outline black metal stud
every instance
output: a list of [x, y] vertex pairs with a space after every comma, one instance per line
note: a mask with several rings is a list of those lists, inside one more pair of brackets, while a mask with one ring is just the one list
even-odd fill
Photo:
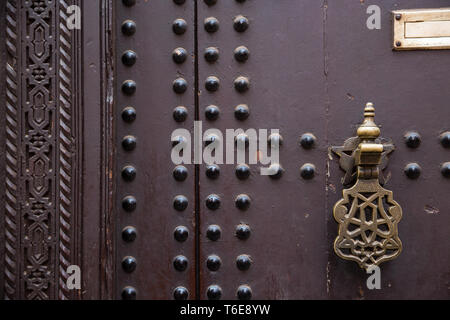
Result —
[[130, 7], [135, 5], [136, 4], [136, 0], [122, 0], [122, 2], [125, 6]]
[[239, 180], [245, 180], [249, 178], [250, 174], [250, 168], [249, 166], [245, 164], [242, 164], [237, 166], [235, 171], [236, 175]]
[[301, 146], [305, 149], [311, 149], [314, 145], [316, 141], [316, 137], [312, 134], [310, 133], [307, 133], [303, 134], [300, 140], [300, 142]]
[[249, 226], [244, 224], [241, 224], [236, 227], [236, 237], [241, 240], [248, 240], [251, 234], [251, 230]]
[[127, 80], [123, 82], [122, 87], [122, 92], [127, 95], [133, 95], [136, 91], [137, 86], [135, 81], [131, 80]]
[[185, 121], [186, 120], [188, 115], [188, 111], [186, 107], [182, 106], [179, 106], [175, 108], [173, 112], [173, 117], [175, 121], [180, 123]]
[[250, 207], [251, 201], [250, 197], [249, 196], [245, 194], [240, 194], [242, 195], [238, 195], [235, 201], [236, 207], [241, 210], [246, 210]]
[[450, 178], [450, 162], [447, 162], [443, 163], [441, 167], [441, 171], [442, 175], [446, 178]]
[[244, 133], [239, 133], [235, 138], [235, 142], [238, 147], [243, 146], [246, 148], [249, 146], [249, 137], [248, 135]]
[[188, 176], [188, 172], [187, 168], [181, 165], [180, 165], [176, 167], [175, 168], [173, 172], [173, 176], [175, 180], [181, 182], [186, 180]]
[[173, 83], [173, 88], [174, 92], [178, 94], [183, 94], [187, 89], [187, 85], [188, 87], [187, 81], [183, 78], [177, 78]]
[[215, 165], [208, 165], [206, 169], [206, 176], [210, 179], [217, 179], [220, 175], [220, 170], [219, 166]]
[[137, 229], [131, 226], [126, 226], [122, 231], [122, 237], [123, 241], [130, 243], [135, 241], [137, 237]]
[[218, 60], [219, 56], [219, 49], [215, 47], [209, 47], [205, 49], [205, 51], [204, 56], [206, 61], [210, 63], [216, 62]]
[[136, 137], [129, 135], [130, 136], [125, 136], [122, 141], [122, 146], [125, 151], [132, 151], [136, 148], [137, 142], [137, 141]]
[[175, 300], [179, 301], [183, 301], [188, 299], [189, 295], [189, 291], [184, 287], [177, 287], [174, 291], [173, 296]]
[[176, 19], [173, 23], [172, 28], [173, 32], [178, 35], [181, 35], [185, 33], [187, 29], [187, 22], [183, 19]]
[[252, 296], [252, 291], [250, 287], [246, 285], [242, 285], [238, 288], [237, 293], [237, 298], [240, 300], [251, 300]]
[[131, 256], [127, 256], [123, 258], [122, 263], [122, 267], [124, 271], [128, 273], [132, 273], [136, 269], [137, 265], [137, 262], [135, 258]]
[[239, 3], [243, 3], [247, 0], [235, 0]]
[[208, 257], [206, 263], [207, 264], [207, 268], [211, 271], [218, 271], [220, 268], [222, 262], [220, 258], [216, 255], [212, 255]]
[[122, 208], [127, 212], [132, 212], [136, 210], [137, 205], [137, 201], [135, 197], [133, 196], [127, 196], [122, 199]]
[[186, 209], [188, 206], [188, 199], [184, 196], [180, 195], [175, 197], [173, 203], [174, 209], [180, 212], [186, 210]]
[[128, 50], [124, 52], [122, 56], [122, 63], [127, 66], [133, 66], [136, 62], [137, 58], [137, 54], [133, 51], [132, 50]]
[[244, 271], [248, 270], [250, 267], [252, 263], [251, 257], [247, 255], [241, 255], [237, 257], [236, 261], [236, 265], [239, 270]]
[[185, 226], [179, 226], [175, 229], [174, 233], [174, 237], [176, 241], [180, 242], [184, 242], [188, 239], [189, 235], [189, 231], [188, 230]]
[[234, 29], [238, 32], [243, 32], [247, 30], [249, 26], [249, 20], [245, 17], [241, 15], [238, 15], [234, 20]]
[[136, 24], [134, 21], [130, 20], [125, 20], [122, 25], [121, 28], [123, 34], [127, 36], [131, 36], [134, 35], [137, 29]]
[[237, 91], [241, 93], [242, 93], [246, 92], [249, 88], [250, 86], [250, 82], [248, 78], [247, 77], [239, 76], [241, 77], [236, 78], [234, 82], [234, 86]]
[[206, 107], [205, 111], [205, 115], [207, 119], [213, 121], [218, 119], [220, 113], [220, 109], [216, 106], [215, 105], [211, 105], [207, 107]]
[[314, 177], [315, 173], [315, 166], [312, 164], [307, 163], [302, 166], [300, 170], [301, 176], [303, 179], [308, 180], [312, 179]]
[[207, 4], [209, 6], [215, 5], [217, 2], [217, 0], [204, 0], [205, 4]]
[[122, 112], [122, 117], [123, 121], [127, 123], [131, 123], [135, 121], [137, 116], [136, 110], [132, 107], [125, 107]]
[[186, 50], [184, 48], [178, 47], [180, 48], [176, 48], [172, 53], [172, 57], [174, 62], [178, 64], [181, 64], [185, 62], [187, 58], [188, 54]]
[[222, 289], [217, 285], [212, 285], [208, 287], [207, 292], [207, 296], [209, 300], [220, 300], [220, 299], [222, 295]]
[[284, 172], [284, 170], [282, 166], [280, 164], [276, 163], [274, 164], [273, 164], [269, 167], [270, 173], [274, 173], [268, 176], [271, 178], [274, 179], [280, 179], [282, 176]]
[[204, 20], [204, 26], [205, 30], [209, 33], [213, 33], [218, 31], [219, 27], [219, 22], [216, 18], [212, 17], [209, 17]]
[[272, 133], [268, 138], [268, 143], [270, 147], [279, 147], [283, 145], [283, 137], [278, 133]]
[[206, 204], [207, 208], [211, 210], [215, 210], [219, 209], [221, 204], [221, 200], [219, 196], [215, 194], [210, 194], [206, 199]]
[[184, 256], [180, 255], [176, 257], [175, 257], [173, 261], [173, 265], [176, 271], [182, 272], [186, 270], [188, 266], [188, 259]]
[[124, 181], [131, 182], [135, 180], [137, 173], [137, 172], [136, 168], [130, 165], [126, 165], [128, 166], [123, 167], [121, 174], [122, 177]]
[[181, 136], [175, 136], [177, 137], [173, 137], [172, 143], [172, 147], [174, 147], [179, 144], [186, 143], [186, 141], [187, 141], [185, 137]]
[[243, 46], [238, 46], [234, 51], [234, 56], [237, 61], [242, 63], [247, 61], [249, 57], [250, 53], [247, 47]]
[[220, 239], [221, 235], [221, 228], [217, 225], [210, 225], [207, 230], [206, 235], [209, 240], [213, 241], [217, 241]]
[[217, 135], [213, 134], [208, 135], [205, 139], [205, 146], [207, 146], [220, 139]]
[[207, 90], [211, 92], [214, 92], [218, 90], [220, 85], [220, 82], [218, 78], [214, 76], [210, 76], [206, 79], [205, 84], [206, 91]]
[[136, 300], [137, 296], [137, 292], [135, 288], [130, 286], [126, 286], [128, 287], [123, 288], [122, 293], [121, 295], [123, 300]]
[[242, 104], [240, 105], [239, 105], [235, 108], [235, 112], [234, 113], [237, 120], [243, 121], [247, 119], [249, 117], [250, 113], [248, 105]]
[[411, 163], [407, 165], [404, 170], [407, 177], [411, 179], [418, 179], [421, 173], [421, 168], [419, 164], [415, 163]]
[[173, 0], [174, 3], [178, 5], [181, 5], [185, 3], [185, 0]]
[[450, 131], [442, 133], [440, 137], [440, 141], [443, 147], [446, 148], [450, 148]]
[[421, 137], [419, 133], [415, 132], [412, 131], [405, 134], [405, 137], [404, 137], [406, 145], [410, 148], [417, 148], [420, 146], [421, 142]]

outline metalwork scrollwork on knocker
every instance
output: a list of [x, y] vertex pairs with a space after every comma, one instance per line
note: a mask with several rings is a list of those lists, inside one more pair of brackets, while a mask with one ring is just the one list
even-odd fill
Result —
[[354, 182], [353, 186], [343, 190], [343, 198], [336, 203], [333, 210], [334, 219], [339, 223], [338, 235], [334, 243], [334, 249], [337, 255], [344, 259], [357, 262], [361, 268], [367, 269], [374, 265], [396, 258], [402, 252], [402, 243], [398, 235], [398, 224], [402, 217], [402, 210], [400, 206], [393, 198], [393, 192], [381, 187], [385, 180], [382, 173], [387, 164], [387, 156], [394, 150], [394, 146], [390, 141], [380, 138], [380, 128], [374, 123], [375, 110], [372, 103], [367, 103], [364, 112], [364, 121], [357, 130], [357, 137], [350, 138], [341, 147], [332, 147], [331, 150], [339, 156], [341, 168], [347, 172], [342, 183], [348, 185]]

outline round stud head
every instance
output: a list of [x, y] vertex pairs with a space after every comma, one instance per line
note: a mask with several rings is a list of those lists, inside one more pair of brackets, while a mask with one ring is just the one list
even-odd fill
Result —
[[236, 78], [234, 82], [234, 86], [237, 91], [241, 93], [247, 92], [250, 86], [250, 82], [248, 78], [246, 77], [241, 76], [237, 78]]
[[136, 0], [122, 0], [123, 5], [124, 5], [128, 7], [134, 6], [136, 4]]
[[184, 226], [178, 226], [174, 231], [174, 237], [176, 241], [180, 242], [184, 242], [188, 239], [189, 235], [189, 233], [188, 229]]
[[208, 257], [206, 262], [207, 266], [207, 267], [210, 271], [214, 271], [214, 272], [219, 270], [222, 263], [221, 258], [216, 255], [212, 255]]
[[250, 114], [249, 108], [247, 105], [243, 104], [236, 106], [234, 114], [236, 119], [242, 121], [246, 120], [249, 116]]
[[136, 62], [137, 58], [137, 54], [132, 50], [128, 50], [124, 52], [122, 56], [122, 63], [127, 66], [133, 66]]
[[122, 117], [123, 121], [127, 123], [131, 123], [135, 121], [137, 116], [136, 110], [132, 107], [125, 107], [122, 112]]
[[189, 291], [184, 287], [177, 287], [174, 291], [173, 296], [175, 300], [179, 301], [183, 301], [188, 299], [189, 295]]
[[178, 64], [181, 64], [185, 62], [187, 58], [188, 54], [186, 50], [184, 48], [178, 47], [180, 48], [176, 48], [172, 53], [172, 57], [174, 62]]
[[247, 0], [237, 0], [235, 1], [239, 3], [243, 3]]
[[173, 203], [174, 209], [180, 212], [181, 212], [187, 209], [188, 205], [188, 199], [184, 196], [180, 195], [175, 197]]
[[208, 135], [205, 139], [205, 146], [207, 146], [215, 142], [220, 140], [220, 138], [215, 134], [212, 134]]
[[245, 17], [241, 15], [238, 15], [234, 20], [234, 25], [233, 23], [234, 29], [238, 32], [243, 32], [247, 30], [249, 26], [249, 20]]
[[174, 147], [179, 144], [185, 144], [186, 142], [186, 138], [182, 136], [175, 136], [174, 138], [173, 136], [172, 143], [172, 147]]
[[237, 293], [237, 298], [240, 300], [251, 300], [252, 296], [252, 291], [250, 287], [246, 285], [242, 285], [238, 288]]
[[180, 272], [182, 272], [186, 270], [188, 266], [188, 259], [184, 256], [180, 255], [176, 257], [175, 256], [173, 263], [174, 269]]
[[122, 146], [124, 150], [129, 152], [134, 150], [135, 149], [137, 144], [137, 140], [136, 137], [132, 136], [125, 136], [122, 141]]
[[204, 0], [204, 3], [208, 5], [209, 6], [215, 5], [217, 2], [217, 0]]
[[173, 83], [173, 88], [174, 92], [178, 94], [182, 94], [185, 92], [186, 92], [188, 86], [187, 81], [183, 78], [177, 78]]
[[249, 256], [244, 254], [237, 257], [236, 261], [236, 265], [239, 270], [244, 271], [245, 271], [249, 269], [252, 263], [251, 257]]
[[443, 147], [446, 148], [450, 148], [450, 131], [449, 131], [442, 133], [440, 137], [440, 141]]
[[221, 200], [219, 196], [215, 194], [210, 194], [206, 199], [206, 204], [207, 208], [211, 210], [215, 210], [219, 209], [221, 204]]
[[419, 133], [412, 131], [407, 133], [406, 133], [404, 137], [406, 145], [410, 148], [417, 148], [420, 146], [421, 142], [421, 137]]
[[188, 176], [188, 172], [187, 168], [181, 165], [180, 165], [176, 167], [175, 168], [173, 172], [173, 176], [175, 180], [181, 182], [186, 180]]
[[122, 238], [124, 242], [130, 243], [135, 241], [137, 237], [137, 232], [136, 228], [131, 226], [126, 226], [122, 231]]
[[205, 51], [204, 56], [206, 61], [210, 63], [213, 63], [217, 61], [219, 57], [219, 49], [215, 47], [209, 47], [205, 49]]
[[300, 140], [300, 145], [305, 149], [312, 149], [316, 142], [316, 138], [313, 134], [309, 133], [304, 133], [306, 134], [303, 134]]
[[411, 163], [407, 165], [404, 170], [407, 177], [411, 179], [418, 179], [421, 173], [421, 168], [419, 164], [415, 163]]
[[135, 180], [137, 173], [137, 172], [136, 168], [130, 165], [123, 167], [121, 174], [123, 180], [127, 182], [131, 182]]
[[208, 287], [207, 292], [207, 296], [209, 300], [220, 300], [220, 299], [222, 295], [222, 289], [217, 285], [212, 285]]
[[128, 287], [123, 288], [122, 293], [121, 295], [123, 300], [136, 300], [137, 296], [137, 292], [135, 288], [130, 286], [126, 286]]
[[443, 163], [441, 167], [441, 171], [442, 175], [446, 178], [450, 178], [450, 162], [447, 162]]
[[247, 47], [243, 46], [238, 46], [234, 51], [234, 56], [237, 61], [242, 63], [247, 61], [250, 55], [249, 49]]
[[218, 119], [220, 113], [220, 109], [216, 106], [215, 105], [211, 105], [207, 107], [206, 106], [205, 112], [205, 116], [208, 120], [213, 121]]
[[122, 268], [126, 273], [130, 273], [134, 272], [137, 266], [137, 262], [135, 258], [131, 256], [127, 256], [123, 258], [122, 263]]
[[132, 212], [136, 210], [137, 205], [137, 201], [135, 197], [133, 196], [127, 196], [122, 199], [122, 208], [127, 212]]
[[213, 76], [209, 76], [206, 80], [205, 82], [205, 86], [206, 90], [210, 91], [211, 92], [215, 92], [219, 89], [220, 83], [219, 79], [217, 77]]
[[276, 163], [271, 165], [270, 166], [269, 168], [271, 175], [268, 176], [273, 179], [280, 179], [282, 176], [284, 172], [284, 170], [282, 166], [280, 164]]
[[221, 235], [221, 228], [217, 225], [210, 225], [207, 230], [206, 235], [209, 240], [213, 241], [217, 241], [220, 239]]
[[206, 169], [206, 175], [209, 179], [213, 179], [213, 180], [217, 179], [220, 175], [220, 170], [219, 166], [215, 165], [208, 165]]
[[187, 28], [187, 22], [183, 19], [177, 19], [173, 22], [172, 27], [172, 29], [175, 34], [180, 35], [184, 34], [186, 32]]
[[249, 145], [249, 139], [248, 135], [244, 133], [240, 133], [235, 137], [235, 141], [238, 148], [247, 148]]
[[242, 195], [238, 195], [235, 201], [236, 207], [241, 210], [246, 210], [250, 207], [251, 201], [250, 197], [249, 196], [245, 194], [240, 194]]
[[178, 5], [181, 5], [185, 3], [185, 0], [173, 0], [174, 3]]
[[136, 23], [134, 21], [130, 20], [125, 20], [122, 25], [121, 28], [123, 34], [127, 36], [131, 36], [135, 34], [137, 29]]
[[248, 240], [251, 234], [251, 230], [249, 226], [244, 224], [241, 224], [236, 227], [236, 237], [241, 240]]
[[249, 166], [245, 164], [242, 164], [237, 166], [235, 171], [236, 175], [236, 177], [240, 180], [245, 180], [249, 178], [250, 176], [250, 168]]
[[315, 173], [315, 166], [312, 164], [307, 163], [302, 166], [300, 170], [301, 176], [303, 179], [308, 180], [312, 179], [314, 177]]
[[135, 81], [131, 80], [127, 80], [123, 82], [122, 87], [122, 91], [124, 94], [129, 96], [134, 94], [136, 91], [137, 86]]
[[204, 26], [205, 30], [209, 33], [213, 33], [218, 31], [219, 29], [219, 21], [214, 17], [209, 17], [204, 20]]
[[173, 117], [175, 121], [179, 123], [183, 122], [187, 119], [188, 115], [188, 111], [186, 107], [182, 106], [179, 106], [175, 108], [173, 112]]
[[275, 148], [279, 147], [283, 145], [283, 137], [278, 133], [272, 133], [268, 138], [268, 143], [271, 148]]

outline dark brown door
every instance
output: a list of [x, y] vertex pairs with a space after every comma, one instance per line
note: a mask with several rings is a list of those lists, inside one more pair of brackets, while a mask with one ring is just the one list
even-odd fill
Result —
[[[448, 81], [450, 56], [447, 50], [393, 52], [392, 47], [392, 10], [415, 8], [438, 8], [448, 6], [448, 0], [355, 1], [349, 0], [298, 1], [246, 0], [62, 1], [8, 1], [0, 13], [8, 21], [0, 42], [5, 49], [6, 73], [1, 75], [5, 117], [0, 118], [6, 129], [0, 136], [4, 152], [0, 177], [7, 182], [0, 189], [3, 196], [1, 235], [5, 240], [0, 256], [5, 263], [0, 294], [8, 299], [20, 298], [196, 299], [448, 299], [450, 278], [449, 147], [450, 115]], [[395, 147], [384, 173], [387, 188], [404, 210], [398, 227], [404, 250], [397, 259], [381, 264], [381, 289], [370, 290], [366, 284], [369, 275], [354, 262], [340, 259], [332, 248], [339, 229], [333, 215], [333, 206], [342, 196], [344, 171], [339, 168], [339, 158], [329, 149], [356, 135], [367, 101], [373, 101], [383, 137], [391, 139]], [[194, 140], [194, 127], [201, 122], [203, 134], [209, 129], [219, 129], [225, 137], [226, 129], [278, 129], [281, 137], [279, 175], [268, 177], [260, 174], [261, 164], [229, 163], [212, 166], [205, 163], [174, 164], [171, 158], [173, 131], [186, 128]], [[82, 7], [82, 31], [68, 31], [62, 23], [66, 7], [73, 4]], [[73, 292], [66, 287], [68, 265], [81, 265], [84, 288]], [[368, 5], [376, 5], [380, 10], [380, 29], [367, 28]]]

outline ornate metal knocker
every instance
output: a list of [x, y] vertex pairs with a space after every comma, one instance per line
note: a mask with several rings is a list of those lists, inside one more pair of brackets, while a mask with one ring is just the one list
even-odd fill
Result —
[[357, 262], [361, 268], [367, 269], [372, 266], [395, 258], [402, 252], [402, 243], [398, 236], [398, 223], [402, 217], [402, 210], [400, 206], [393, 198], [393, 192], [385, 189], [381, 186], [384, 182], [382, 171], [387, 166], [387, 155], [395, 149], [391, 142], [380, 138], [380, 128], [374, 123], [375, 110], [372, 103], [367, 103], [364, 112], [364, 121], [357, 130], [357, 137], [350, 138], [340, 147], [334, 147], [330, 149], [339, 156], [341, 168], [347, 172], [342, 183], [348, 185], [354, 182], [353, 186], [343, 190], [343, 198], [336, 203], [333, 210], [334, 219], [339, 223], [338, 235], [334, 243], [334, 249], [337, 255], [344, 259]]

